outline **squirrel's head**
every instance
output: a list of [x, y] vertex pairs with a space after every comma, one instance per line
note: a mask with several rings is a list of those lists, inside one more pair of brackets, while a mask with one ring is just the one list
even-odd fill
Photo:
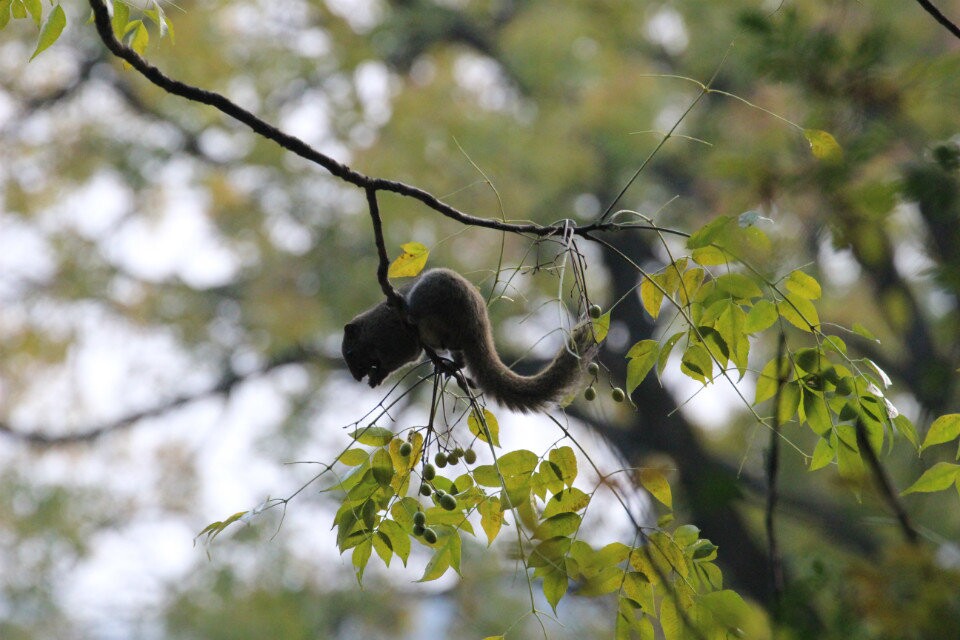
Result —
[[360, 314], [344, 327], [344, 335], [342, 345], [342, 355], [352, 376], [358, 381], [367, 376], [370, 387], [376, 387], [393, 371], [416, 358], [421, 350], [416, 332], [402, 321], [399, 314], [394, 309], [384, 302]]

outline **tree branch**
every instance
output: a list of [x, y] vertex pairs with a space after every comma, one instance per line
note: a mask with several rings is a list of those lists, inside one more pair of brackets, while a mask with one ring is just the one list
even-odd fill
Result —
[[[318, 151], [302, 140], [278, 129], [220, 94], [184, 83], [166, 75], [116, 38], [104, 0], [89, 0], [98, 34], [105, 45], [114, 55], [127, 63], [152, 83], [171, 94], [212, 107], [242, 123], [261, 136], [273, 141], [285, 149], [324, 168], [333, 176], [368, 191], [386, 191], [414, 199], [443, 215], [462, 224], [501, 231], [545, 237], [571, 232], [569, 221], [548, 225], [532, 223], [508, 223], [499, 219], [483, 218], [466, 213], [446, 203], [427, 191], [402, 182], [368, 176]], [[636, 226], [604, 222], [597, 222], [571, 229], [573, 234], [584, 235], [592, 231], [615, 231]], [[671, 230], [662, 230], [666, 233], [681, 233]]]
[[786, 349], [786, 334], [781, 330], [779, 334], [776, 360], [777, 374], [777, 386], [774, 401], [774, 410], [766, 468], [767, 488], [765, 510], [765, 527], [767, 536], [771, 594], [773, 599], [773, 612], [775, 617], [780, 615], [784, 586], [783, 565], [775, 525], [775, 514], [779, 497], [778, 483], [780, 448], [780, 405], [783, 389], [788, 382], [789, 366], [784, 367], [784, 357]]
[[104, 424], [78, 432], [54, 435], [38, 431], [22, 431], [7, 423], [0, 422], [0, 434], [30, 445], [41, 447], [49, 447], [91, 442], [110, 433], [132, 426], [144, 419], [159, 416], [182, 406], [211, 397], [228, 396], [240, 384], [256, 377], [262, 376], [277, 368], [285, 365], [305, 362], [317, 359], [318, 354], [311, 349], [298, 346], [276, 356], [261, 368], [245, 374], [238, 374], [231, 369], [225, 370], [217, 383], [209, 388], [196, 393], [180, 395], [168, 401], [153, 407], [136, 412]]
[[951, 21], [928, 0], [917, 0], [918, 4], [939, 23], [947, 29], [952, 34], [960, 40], [960, 27]]

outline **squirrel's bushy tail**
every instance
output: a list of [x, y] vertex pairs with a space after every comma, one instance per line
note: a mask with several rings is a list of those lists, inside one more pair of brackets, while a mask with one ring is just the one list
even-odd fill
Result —
[[549, 404], [561, 400], [575, 386], [583, 369], [596, 352], [591, 323], [585, 322], [574, 328], [571, 343], [562, 347], [552, 361], [537, 374], [530, 376], [518, 375], [503, 364], [496, 351], [492, 341], [484, 340], [463, 350], [464, 357], [474, 380], [483, 391], [505, 407], [520, 412], [537, 411]]

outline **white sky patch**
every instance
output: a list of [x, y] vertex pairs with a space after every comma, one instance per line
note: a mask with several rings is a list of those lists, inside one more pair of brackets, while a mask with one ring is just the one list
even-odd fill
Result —
[[658, 9], [650, 18], [645, 25], [644, 32], [649, 41], [660, 46], [671, 55], [678, 55], [685, 51], [689, 43], [689, 36], [682, 15], [671, 7], [665, 6]]
[[358, 33], [364, 33], [368, 32], [377, 26], [383, 18], [383, 10], [380, 2], [376, 0], [326, 0], [326, 4], [330, 11], [342, 18]]
[[[712, 383], [706, 386], [684, 375], [680, 370], [680, 356], [671, 356], [662, 376], [663, 384], [681, 404], [680, 409], [696, 425], [713, 431], [728, 427], [736, 414], [740, 413], [745, 407], [745, 403], [731, 386], [731, 382], [718, 373]], [[738, 373], [734, 371], [730, 375], [743, 397], [751, 401], [755, 394], [754, 381], [747, 375], [741, 380], [737, 380]]]
[[371, 61], [360, 64], [355, 72], [355, 83], [357, 94], [363, 108], [365, 118], [375, 125], [384, 125], [390, 118], [392, 114], [390, 102], [393, 93], [392, 78], [385, 64]]
[[[241, 265], [238, 257], [227, 245], [207, 218], [205, 191], [190, 187], [189, 167], [180, 167], [158, 177], [158, 189], [165, 199], [160, 210], [154, 217], [140, 216], [124, 223], [105, 245], [105, 255], [136, 277], [151, 281], [159, 281], [172, 277], [182, 278], [189, 285], [200, 288], [222, 285], [232, 279]], [[102, 196], [110, 198], [106, 192]]]
[[24, 222], [19, 218], [0, 212], [0, 300], [15, 300], [22, 289], [22, 282], [43, 282], [53, 276], [56, 268], [56, 259], [46, 239], [35, 227]]
[[463, 54], [457, 57], [454, 66], [454, 77], [460, 89], [469, 94], [471, 100], [484, 109], [495, 111], [505, 110], [516, 102], [516, 95], [504, 78], [498, 65], [492, 60], [482, 56], [471, 54]]

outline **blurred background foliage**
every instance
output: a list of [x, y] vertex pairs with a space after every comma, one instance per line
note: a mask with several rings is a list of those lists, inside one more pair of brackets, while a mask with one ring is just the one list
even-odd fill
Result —
[[[510, 561], [471, 551], [463, 580], [424, 587], [395, 572], [371, 572], [361, 592], [334, 548], [327, 505], [314, 491], [292, 504], [283, 524], [271, 516], [215, 543], [209, 560], [190, 540], [207, 522], [296, 488], [312, 471], [286, 462], [327, 459], [345, 444], [341, 427], [377, 401], [349, 379], [337, 355], [341, 325], [378, 298], [375, 253], [362, 195], [208, 109], [165, 94], [109, 58], [86, 20], [84, 3], [65, 3], [71, 25], [59, 43], [27, 65], [36, 33], [22, 20], [0, 33], [0, 541], [0, 638], [480, 637], [501, 632], [525, 610], [525, 581]], [[958, 409], [960, 254], [960, 44], [913, 3], [896, 0], [703, 3], [521, 0], [206, 1], [168, 7], [177, 40], [154, 38], [146, 56], [175, 78], [227, 94], [250, 110], [366, 173], [412, 183], [475, 215], [545, 222], [592, 219], [605, 208], [697, 96], [699, 80], [743, 99], [712, 93], [700, 101], [616, 206], [654, 216], [659, 225], [690, 231], [719, 215], [759, 211], [776, 246], [769, 272], [804, 266], [824, 283], [823, 321], [867, 325], [883, 342], [848, 341], [892, 375], [896, 404], [923, 428], [933, 416]], [[788, 450], [783, 465], [782, 541], [789, 585], [779, 622], [788, 638], [955, 638], [960, 627], [960, 510], [951, 494], [911, 495], [904, 502], [926, 537], [919, 548], [903, 548], [887, 514], [868, 490], [859, 502], [830, 469], [809, 474], [801, 457]], [[727, 400], [720, 410], [674, 412], [690, 388], [647, 381], [635, 393], [638, 413], [609, 405], [572, 407], [584, 434], [600, 434], [623, 463], [672, 467], [679, 512], [718, 545], [728, 585], [768, 608], [771, 600], [762, 532], [763, 456], [767, 435]], [[431, 264], [456, 267], [489, 292], [499, 267], [550, 265], [551, 246], [454, 224], [406, 199], [383, 197], [387, 247], [415, 239], [431, 247]], [[502, 347], [519, 354], [556, 323], [536, 312], [557, 295], [554, 277], [517, 277], [492, 308]], [[623, 384], [623, 346], [658, 333], [632, 295], [616, 308], [610, 341], [602, 357], [614, 387]], [[549, 637], [609, 637], [614, 613], [607, 602], [565, 602]], [[607, 306], [636, 284], [635, 274], [611, 254], [589, 246], [591, 296]], [[934, 448], [922, 457], [898, 440], [884, 458], [901, 489], [949, 452]], [[804, 127], [832, 132], [845, 151], [841, 162], [817, 162], [799, 131], [744, 100]], [[638, 263], [655, 268], [667, 258], [650, 235], [631, 233], [607, 238]], [[507, 637], [540, 637], [529, 618]], [[787, 438], [808, 452], [813, 441], [787, 427]], [[417, 416], [417, 406], [403, 406], [398, 416]]]

